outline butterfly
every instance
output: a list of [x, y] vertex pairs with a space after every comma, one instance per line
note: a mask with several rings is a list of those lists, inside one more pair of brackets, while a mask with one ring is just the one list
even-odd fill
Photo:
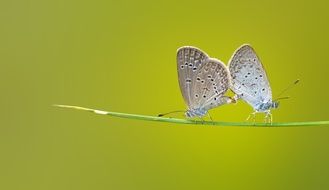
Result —
[[182, 95], [186, 104], [188, 108], [185, 114], [187, 118], [197, 117], [201, 118], [207, 114], [210, 109], [217, 107], [221, 105], [232, 103], [233, 99], [224, 95], [228, 90], [231, 82], [230, 79], [230, 75], [228, 69], [220, 60], [209, 57], [206, 53], [199, 49], [195, 47], [187, 46], [183, 46], [177, 50], [177, 67], [179, 84]]
[[236, 94], [234, 99], [242, 99], [253, 107], [254, 111], [247, 119], [248, 121], [252, 114], [255, 121], [255, 114], [260, 112], [266, 114], [265, 119], [266, 122], [269, 121], [272, 123], [272, 115], [270, 111], [272, 109], [278, 108], [280, 102], [272, 100], [272, 93], [269, 81], [265, 69], [255, 51], [250, 45], [244, 44], [236, 50], [230, 60], [228, 65], [232, 81], [231, 90]]

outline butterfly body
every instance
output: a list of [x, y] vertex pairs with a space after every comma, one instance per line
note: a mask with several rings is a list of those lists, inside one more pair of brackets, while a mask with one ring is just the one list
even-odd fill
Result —
[[190, 118], [197, 117], [202, 117], [206, 115], [207, 114], [207, 110], [203, 108], [199, 108], [195, 109], [188, 109], [185, 114], [186, 116], [186, 117]]
[[[279, 102], [275, 101], [271, 101], [273, 100], [266, 102], [260, 102], [255, 104], [251, 104], [250, 102], [250, 104], [253, 108], [255, 112], [266, 113], [270, 111], [271, 109], [275, 109], [279, 107]], [[242, 99], [244, 99], [238, 96], [234, 98], [236, 99], [234, 100]]]
[[278, 104], [279, 106], [278, 102], [265, 102], [267, 103], [262, 103], [258, 105], [255, 109], [255, 111], [260, 112], [267, 112], [271, 109], [273, 109], [278, 108]]

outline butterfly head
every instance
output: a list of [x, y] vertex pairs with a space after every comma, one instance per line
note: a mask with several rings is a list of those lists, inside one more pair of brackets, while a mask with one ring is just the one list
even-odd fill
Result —
[[261, 112], [265, 112], [271, 109], [275, 109], [279, 107], [279, 101], [270, 101], [268, 102], [259, 104], [258, 109], [257, 107], [256, 111]]
[[280, 103], [279, 101], [273, 101], [271, 104], [271, 108], [273, 109], [277, 109], [279, 107]]

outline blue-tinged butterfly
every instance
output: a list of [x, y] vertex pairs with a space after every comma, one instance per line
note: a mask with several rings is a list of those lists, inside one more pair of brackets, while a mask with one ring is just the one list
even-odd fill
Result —
[[[260, 60], [251, 46], [246, 44], [238, 48], [234, 53], [230, 60], [228, 65], [231, 77], [232, 82], [230, 88], [236, 95], [234, 99], [236, 100], [241, 98], [253, 107], [254, 111], [248, 118], [252, 115], [255, 120], [255, 113], [262, 112], [266, 114], [265, 118], [266, 122], [268, 121], [272, 124], [272, 116], [270, 110], [276, 108], [278, 108], [279, 104], [278, 99], [285, 99], [283, 98], [279, 98], [275, 100], [272, 100], [272, 93], [269, 81], [265, 69]], [[287, 87], [280, 95], [288, 89]], [[298, 80], [293, 84], [297, 84]]]

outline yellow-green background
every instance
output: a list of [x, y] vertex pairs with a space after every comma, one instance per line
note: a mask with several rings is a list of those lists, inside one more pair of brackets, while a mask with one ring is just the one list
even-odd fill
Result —
[[[280, 109], [273, 111], [274, 121], [301, 121], [328, 120], [328, 80], [329, 4], [325, 1], [288, 1], [284, 0], [272, 1], [218, 1], [212, 0], [194, 1], [190, 0], [182, 1], [169, 0], [165, 1], [127, 0], [114, 1], [32, 0], [5, 0], [0, 2], [0, 99], [1, 103], [0, 146], [0, 189], [38, 189], [43, 190], [92, 189], [134, 190], [165, 189], [329, 189], [329, 128], [324, 127], [294, 128], [273, 128], [211, 127], [157, 123], [121, 119], [50, 107], [54, 103], [77, 105], [113, 111], [154, 115], [163, 112], [186, 108], [178, 86], [175, 56], [177, 48], [184, 45], [196, 46], [227, 63], [234, 50], [243, 43], [251, 43], [261, 58], [270, 78], [274, 96], [298, 77], [302, 82], [286, 94], [294, 97], [282, 103]], [[243, 121], [252, 110], [247, 104], [241, 102], [236, 105], [227, 105], [210, 111], [214, 120], [233, 121]]]

